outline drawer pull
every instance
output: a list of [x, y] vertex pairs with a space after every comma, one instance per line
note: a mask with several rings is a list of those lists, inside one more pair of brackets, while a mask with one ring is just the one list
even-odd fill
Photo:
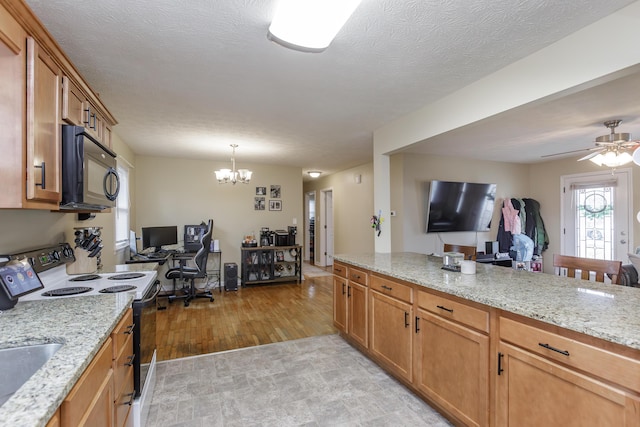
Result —
[[135, 326], [135, 324], [130, 324], [132, 325], [128, 325], [126, 331], [125, 329], [124, 334], [131, 335], [129, 334], [133, 334]]
[[386, 290], [391, 291], [392, 289], [393, 288], [383, 285], [381, 285], [381, 289], [382, 288]]
[[500, 375], [504, 370], [502, 366], [502, 362], [504, 357], [504, 354], [500, 352], [498, 354], [498, 365], [497, 374]]
[[543, 343], [539, 343], [539, 346], [559, 353], [566, 356], [570, 356], [570, 354], [569, 352], [565, 350], [561, 350], [549, 345], [550, 344]]
[[453, 313], [454, 310], [452, 309], [450, 309], [440, 305], [435, 306], [440, 309], [444, 310], [450, 313]]
[[416, 316], [415, 319], [415, 333], [418, 333], [420, 330], [419, 326], [419, 322], [420, 318]]
[[404, 314], [405, 320], [404, 318], [405, 324], [405, 328], [409, 327], [410, 323], [409, 325], [408, 317], [409, 319], [409, 313], [405, 311]]
[[347, 289], [347, 297], [350, 298], [351, 296], [351, 286], [348, 286]]
[[336, 268], [334, 268], [334, 271], [340, 273], [342, 272], [342, 269]]
[[135, 358], [135, 354], [133, 354], [127, 357], [128, 361], [129, 362], [124, 363], [124, 366], [133, 366], [133, 363]]
[[354, 275], [354, 278], [359, 280], [360, 278], [360, 276], [358, 275]]

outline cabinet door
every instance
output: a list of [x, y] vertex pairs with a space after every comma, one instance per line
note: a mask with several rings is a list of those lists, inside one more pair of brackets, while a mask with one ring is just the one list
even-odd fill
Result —
[[368, 346], [367, 321], [367, 305], [367, 287], [357, 283], [350, 281], [348, 285], [347, 295], [348, 303], [347, 317], [348, 327], [347, 329], [348, 335], [365, 348]]
[[73, 82], [67, 77], [63, 77], [62, 82], [62, 102], [61, 117], [67, 124], [78, 126], [84, 126], [83, 120], [84, 112], [83, 107], [85, 100], [84, 96]]
[[606, 426], [640, 426], [639, 405], [637, 397], [633, 398], [621, 390], [576, 372], [533, 354], [501, 342], [499, 347], [502, 371], [498, 377], [497, 426], [561, 426], [565, 427]]
[[334, 275], [333, 278], [333, 322], [335, 327], [339, 329], [343, 333], [347, 331], [347, 281], [345, 278]]
[[489, 421], [489, 387], [488, 383], [489, 361], [489, 338], [485, 335], [418, 309], [416, 321], [416, 365], [415, 386], [426, 395], [469, 426], [487, 426]]
[[42, 51], [33, 38], [27, 38], [27, 143], [26, 147], [27, 161], [27, 200], [57, 202], [61, 201], [61, 183], [60, 160], [61, 156], [60, 131], [58, 120], [61, 70], [46, 53]]
[[25, 54], [26, 33], [0, 4], [0, 150], [2, 150], [3, 164], [0, 168], [0, 182], [2, 182], [2, 191], [0, 191], [0, 206], [4, 208], [16, 208], [21, 207], [25, 180], [23, 150], [24, 136], [23, 129], [25, 106], [26, 65]]
[[387, 296], [376, 291], [370, 291], [370, 348], [372, 355], [389, 369], [407, 380], [412, 382], [412, 329], [413, 311], [411, 305]]

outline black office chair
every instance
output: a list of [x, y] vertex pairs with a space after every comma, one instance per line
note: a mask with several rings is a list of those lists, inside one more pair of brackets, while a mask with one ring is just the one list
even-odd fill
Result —
[[189, 286], [184, 288], [185, 295], [170, 295], [168, 299], [170, 303], [176, 299], [184, 299], [184, 306], [188, 307], [191, 300], [198, 298], [209, 298], [212, 303], [215, 299], [209, 290], [202, 293], [198, 293], [195, 284], [196, 279], [207, 277], [206, 267], [212, 235], [213, 224], [213, 220], [208, 220], [207, 230], [201, 240], [201, 246], [193, 258], [194, 267], [188, 267], [185, 261], [181, 261], [179, 266], [174, 268], [169, 269], [165, 275], [166, 279], [178, 280], [190, 282]]

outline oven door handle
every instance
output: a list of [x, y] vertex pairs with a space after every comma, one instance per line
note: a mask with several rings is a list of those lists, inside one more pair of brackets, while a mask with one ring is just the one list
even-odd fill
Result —
[[157, 280], [153, 283], [156, 287], [155, 292], [154, 290], [153, 295], [148, 298], [142, 300], [136, 301], [134, 299], [133, 306], [135, 308], [140, 308], [148, 306], [153, 303], [155, 303], [155, 301], [160, 292], [161, 292], [162, 288], [161, 284], [159, 280]]

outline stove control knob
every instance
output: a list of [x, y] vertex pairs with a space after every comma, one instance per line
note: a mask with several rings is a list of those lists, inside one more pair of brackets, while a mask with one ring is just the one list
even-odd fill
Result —
[[50, 253], [50, 254], [52, 258], [56, 261], [59, 261], [60, 259], [60, 255], [59, 251], [55, 251], [55, 250]]
[[36, 258], [32, 257], [27, 257], [28, 261], [31, 266], [35, 266], [36, 260]]

